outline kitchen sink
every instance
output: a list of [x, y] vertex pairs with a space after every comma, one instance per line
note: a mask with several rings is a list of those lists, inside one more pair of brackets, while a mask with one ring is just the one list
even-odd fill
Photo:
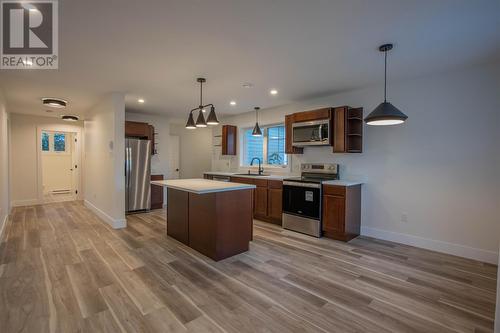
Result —
[[261, 174], [249, 173], [251, 174], [247, 173], [243, 173], [239, 174], [235, 174], [235, 176], [250, 176], [255, 177], [266, 176], [270, 176], [270, 174]]

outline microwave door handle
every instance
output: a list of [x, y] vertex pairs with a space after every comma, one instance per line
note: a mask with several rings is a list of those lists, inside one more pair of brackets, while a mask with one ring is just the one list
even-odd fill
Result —
[[319, 127], [319, 141], [321, 142], [323, 141], [322, 134], [322, 130], [323, 124], [320, 124]]

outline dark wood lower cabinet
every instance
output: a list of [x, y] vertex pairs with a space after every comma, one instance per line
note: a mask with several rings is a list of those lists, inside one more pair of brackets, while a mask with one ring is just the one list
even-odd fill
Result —
[[168, 202], [167, 213], [167, 235], [187, 245], [195, 250], [216, 261], [247, 251], [252, 235], [252, 190], [248, 189], [243, 190], [227, 191], [203, 194], [197, 194], [169, 188], [167, 198]]
[[254, 218], [267, 222], [279, 225], [282, 225], [282, 181], [274, 180], [254, 179], [243, 177], [231, 177], [231, 182], [257, 185], [254, 191], [254, 198], [253, 199], [254, 205], [253, 209], [254, 213]]
[[[163, 186], [153, 185], [151, 185], [151, 209], [161, 209], [163, 208], [164, 198], [164, 192]], [[157, 180], [163, 180], [165, 176], [161, 175], [151, 175], [151, 179], [152, 181]]]
[[254, 216], [261, 219], [267, 217], [267, 209], [268, 195], [268, 191], [267, 187], [259, 186], [257, 186], [254, 191]]
[[343, 186], [323, 185], [323, 207], [322, 226], [323, 236], [334, 239], [344, 241], [348, 241], [360, 235], [361, 205], [361, 185], [349, 186]]
[[[189, 246], [189, 228], [187, 223], [189, 216], [189, 192], [182, 191], [169, 188], [167, 198], [167, 207], [168, 235], [185, 244]], [[175, 207], [175, 209], [169, 209], [169, 207]]]

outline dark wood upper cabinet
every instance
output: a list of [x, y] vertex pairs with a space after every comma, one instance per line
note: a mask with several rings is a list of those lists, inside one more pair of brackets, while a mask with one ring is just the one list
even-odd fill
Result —
[[293, 114], [291, 115], [286, 115], [285, 118], [285, 152], [288, 154], [302, 154], [303, 152], [303, 148], [299, 147], [294, 147], [293, 144], [293, 128], [294, 116]]
[[151, 141], [151, 153], [152, 155], [156, 154], [156, 150], [155, 145], [156, 145], [155, 138], [155, 133], [154, 126], [148, 124], [148, 123], [129, 121], [125, 121], [125, 137], [134, 138], [146, 139]]
[[330, 119], [330, 143], [333, 147], [333, 152], [338, 153], [362, 153], [363, 123], [363, 108], [353, 108], [346, 106], [332, 108], [325, 108], [309, 111], [300, 112], [285, 116], [285, 127], [286, 135], [285, 152], [288, 154], [302, 154], [304, 147], [293, 147], [293, 123], [319, 120], [324, 119]]
[[363, 108], [351, 108], [347, 106], [343, 106], [334, 108], [333, 109], [331, 120], [332, 136], [333, 139], [332, 144], [334, 153], [338, 152], [341, 153], [362, 153], [363, 123]]
[[228, 125], [223, 125], [222, 128], [222, 150], [221, 154], [224, 155], [236, 155], [237, 147], [237, 128], [236, 126]]

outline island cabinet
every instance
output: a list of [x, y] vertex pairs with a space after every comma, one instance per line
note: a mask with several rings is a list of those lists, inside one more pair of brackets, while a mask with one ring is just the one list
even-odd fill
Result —
[[231, 182], [256, 185], [253, 196], [253, 206], [254, 218], [257, 219], [279, 225], [282, 223], [282, 181], [277, 180], [257, 179], [242, 177], [231, 177]]
[[253, 185], [240, 184], [201, 179], [176, 179], [174, 180], [160, 180], [152, 181], [153, 185], [164, 186], [168, 188], [167, 197], [167, 220], [166, 231], [167, 235], [212, 259], [218, 261], [249, 250], [249, 243], [252, 238], [253, 210]]
[[330, 238], [343, 241], [348, 241], [360, 235], [361, 205], [361, 185], [347, 186], [327, 185], [323, 185], [322, 229], [324, 237]]

